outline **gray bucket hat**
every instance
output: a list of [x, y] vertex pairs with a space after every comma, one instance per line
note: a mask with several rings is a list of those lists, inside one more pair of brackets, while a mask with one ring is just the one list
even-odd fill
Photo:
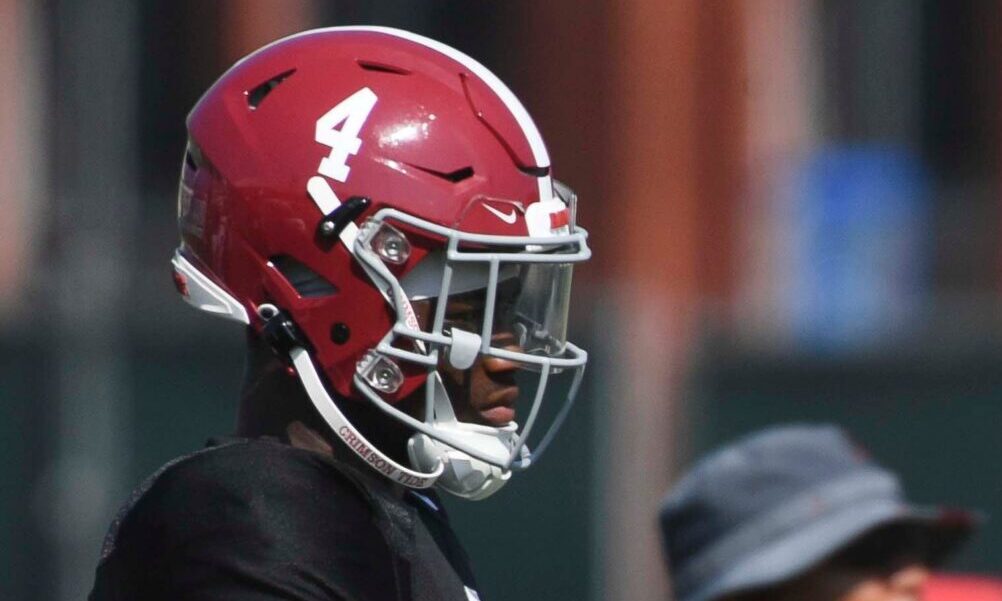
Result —
[[779, 584], [794, 578], [876, 528], [896, 524], [915, 524], [925, 536], [928, 562], [935, 563], [969, 535], [977, 519], [972, 512], [917, 507], [906, 503], [898, 476], [875, 463], [837, 427], [796, 425], [775, 428], [754, 434], [701, 460], [666, 496], [660, 510], [660, 522], [676, 601], [712, 601], [725, 595]]

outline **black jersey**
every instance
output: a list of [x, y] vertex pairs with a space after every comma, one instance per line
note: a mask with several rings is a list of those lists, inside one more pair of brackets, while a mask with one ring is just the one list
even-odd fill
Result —
[[210, 444], [209, 448], [168, 463], [138, 489], [110, 528], [89, 601], [151, 600], [198, 601], [331, 600], [346, 601], [479, 600], [465, 553], [454, 536], [439, 501], [433, 493], [395, 492], [389, 481], [332, 458], [267, 439], [230, 439]]

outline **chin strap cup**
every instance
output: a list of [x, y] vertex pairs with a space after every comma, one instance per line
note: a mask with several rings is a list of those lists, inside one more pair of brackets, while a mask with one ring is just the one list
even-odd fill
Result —
[[408, 452], [412, 464], [420, 468], [437, 463], [444, 466], [444, 470], [436, 483], [439, 488], [462, 498], [470, 500], [483, 500], [499, 490], [510, 480], [511, 472], [477, 459], [438, 442], [425, 434], [417, 433], [408, 440]]
[[[481, 500], [497, 492], [510, 479], [511, 471], [503, 467], [517, 443], [518, 425], [514, 422], [499, 428], [461, 422], [457, 420], [444, 386], [438, 376], [434, 374], [433, 429], [466, 448], [475, 449], [483, 456], [496, 459], [493, 463], [480, 459], [418, 431], [408, 440], [408, 453], [411, 464], [420, 469], [427, 469], [437, 464], [445, 467], [436, 484], [442, 490], [468, 500]], [[523, 456], [529, 451], [523, 446]]]

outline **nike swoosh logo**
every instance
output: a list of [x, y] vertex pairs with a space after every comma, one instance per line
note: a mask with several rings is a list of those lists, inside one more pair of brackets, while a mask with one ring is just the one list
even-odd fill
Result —
[[487, 204], [481, 205], [504, 222], [510, 225], [515, 223], [517, 218], [516, 212], [514, 208], [512, 208], [510, 213], [505, 213]]

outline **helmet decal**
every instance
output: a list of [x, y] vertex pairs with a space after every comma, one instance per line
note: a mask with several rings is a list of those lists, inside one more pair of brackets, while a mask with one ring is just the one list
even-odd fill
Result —
[[362, 142], [358, 136], [366, 120], [377, 101], [377, 97], [370, 88], [366, 87], [357, 91], [324, 114], [316, 123], [315, 140], [320, 143], [331, 148], [329, 156], [322, 159], [318, 168], [318, 172], [339, 182], [346, 182], [350, 171], [346, 163], [349, 156], [359, 153]]
[[[307, 183], [307, 190], [322, 213], [327, 216], [340, 206], [341, 202], [327, 180], [323, 176], [345, 183], [351, 170], [347, 165], [348, 157], [356, 154], [361, 150], [362, 141], [358, 136], [378, 97], [367, 87], [359, 90], [332, 108], [317, 120], [315, 130], [315, 141], [330, 147], [330, 154], [321, 160], [317, 170], [319, 174], [310, 178]], [[358, 229], [351, 222], [341, 232], [340, 237], [350, 252]]]

